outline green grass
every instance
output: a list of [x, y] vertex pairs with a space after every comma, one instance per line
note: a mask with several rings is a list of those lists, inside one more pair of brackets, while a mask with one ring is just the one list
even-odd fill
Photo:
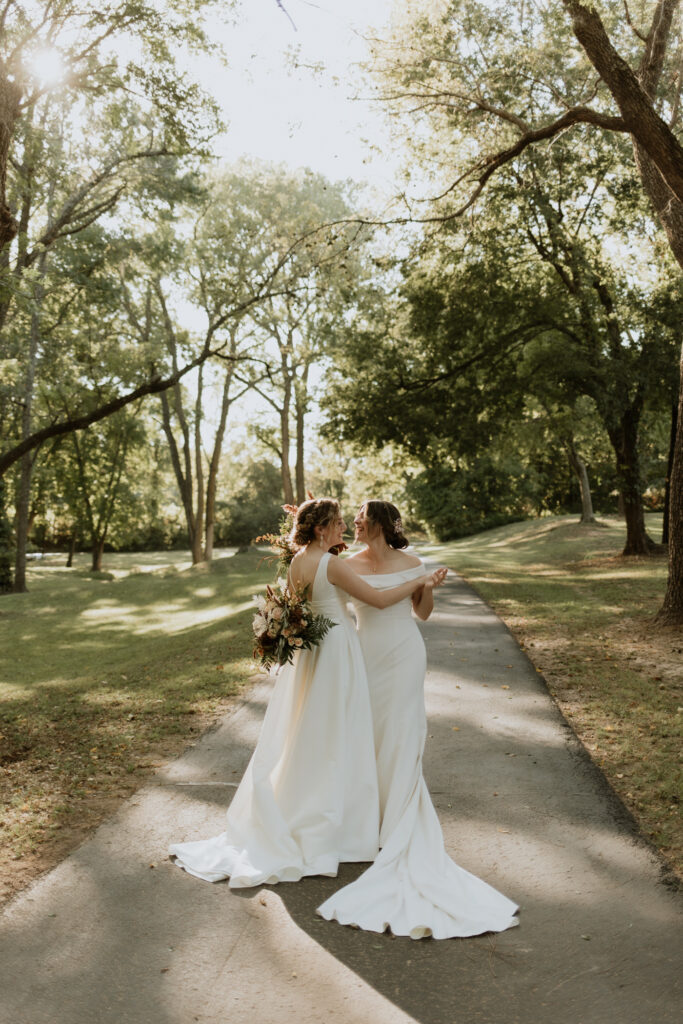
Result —
[[[663, 599], [668, 566], [664, 554], [649, 558], [621, 558], [625, 534], [623, 521], [608, 517], [595, 526], [580, 526], [574, 517], [551, 517], [507, 526], [437, 548], [437, 557], [461, 573], [504, 619], [544, 676], [566, 717], [647, 834], [680, 873], [683, 866], [683, 831], [680, 814], [681, 782], [680, 745], [683, 693], [683, 637], [680, 632], [656, 630], [652, 620]], [[647, 516], [649, 534], [658, 540], [661, 529], [661, 516]]]
[[0, 797], [4, 806], [0, 869], [21, 858], [44, 866], [49, 846], [62, 850], [70, 835], [98, 821], [114, 799], [128, 795], [148, 772], [155, 757], [173, 754], [235, 695], [256, 671], [251, 652], [252, 597], [272, 576], [272, 569], [262, 562], [262, 553], [251, 552], [217, 560], [209, 567], [188, 568], [185, 554], [152, 556], [141, 571], [146, 555], [107, 556], [104, 574], [89, 574], [84, 558], [71, 569], [63, 568], [64, 558], [50, 558], [30, 568], [28, 593], [0, 598]]

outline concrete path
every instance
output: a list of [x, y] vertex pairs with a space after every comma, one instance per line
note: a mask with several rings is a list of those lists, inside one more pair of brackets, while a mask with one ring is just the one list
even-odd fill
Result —
[[317, 919], [313, 910], [332, 890], [356, 876], [359, 866], [344, 866], [338, 879], [308, 879], [298, 883], [238, 892], [189, 877], [165, 858], [169, 842], [222, 832], [224, 812], [256, 739], [270, 687], [262, 683], [187, 754], [158, 775], [77, 851], [8, 906], [0, 921], [0, 1022], [11, 1024], [335, 1024], [679, 1024], [683, 1014], [679, 983], [683, 932], [677, 899], [660, 880], [660, 864], [634, 833], [631, 822], [558, 713], [537, 674], [500, 621], [463, 582], [455, 582], [438, 592], [438, 610], [424, 628], [430, 662], [426, 691], [430, 729], [424, 771], [443, 824], [447, 847], [456, 860], [521, 904], [520, 927], [499, 935], [448, 941], [398, 939], [361, 932]]

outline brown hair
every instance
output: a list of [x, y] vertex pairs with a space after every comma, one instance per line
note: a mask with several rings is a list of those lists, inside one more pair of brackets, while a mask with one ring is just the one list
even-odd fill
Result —
[[406, 548], [409, 542], [404, 533], [400, 514], [396, 506], [389, 502], [378, 500], [369, 500], [362, 506], [366, 516], [373, 525], [379, 526], [388, 545], [397, 549]]
[[325, 527], [341, 517], [341, 512], [338, 500], [327, 498], [306, 500], [298, 507], [290, 539], [293, 544], [300, 547], [307, 545], [315, 539], [315, 526]]

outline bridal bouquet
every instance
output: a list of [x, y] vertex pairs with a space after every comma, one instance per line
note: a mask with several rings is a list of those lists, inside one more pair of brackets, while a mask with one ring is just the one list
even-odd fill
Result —
[[253, 620], [252, 626], [255, 640], [254, 657], [260, 659], [260, 666], [267, 670], [274, 664], [281, 665], [292, 662], [294, 653], [299, 650], [317, 646], [335, 622], [323, 615], [314, 615], [310, 604], [301, 592], [289, 587], [281, 580], [275, 584], [267, 586], [265, 595], [257, 596], [256, 601], [258, 610]]

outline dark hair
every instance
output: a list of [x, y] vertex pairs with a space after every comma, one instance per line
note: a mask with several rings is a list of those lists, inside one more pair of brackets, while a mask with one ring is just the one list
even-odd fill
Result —
[[368, 519], [371, 523], [380, 527], [388, 545], [396, 549], [406, 548], [409, 542], [404, 533], [400, 514], [396, 506], [389, 502], [378, 500], [369, 500], [362, 506]]
[[325, 527], [340, 517], [341, 511], [337, 500], [329, 498], [319, 498], [305, 501], [298, 507], [290, 539], [293, 544], [302, 547], [315, 540], [315, 526]]

